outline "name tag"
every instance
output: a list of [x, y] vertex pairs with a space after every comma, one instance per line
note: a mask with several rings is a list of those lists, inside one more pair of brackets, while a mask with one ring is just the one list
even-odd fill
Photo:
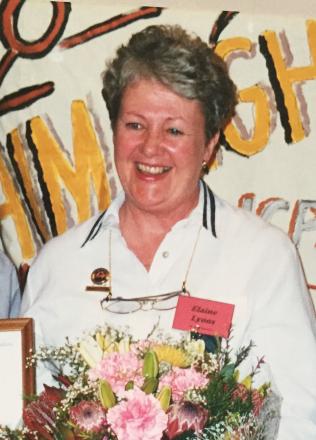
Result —
[[199, 333], [223, 337], [228, 338], [234, 310], [234, 305], [226, 303], [193, 297], [191, 296], [179, 295], [172, 328], [189, 331], [195, 331]]

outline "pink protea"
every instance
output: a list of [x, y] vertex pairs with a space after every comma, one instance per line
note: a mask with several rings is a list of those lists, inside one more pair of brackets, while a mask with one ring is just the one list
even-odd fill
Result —
[[167, 427], [166, 432], [168, 439], [172, 439], [181, 434], [185, 432], [190, 430], [196, 433], [202, 430], [205, 426], [207, 422], [208, 418], [208, 411], [200, 405], [194, 403], [189, 401], [182, 401], [171, 405], [168, 410], [168, 423]]
[[40, 395], [38, 399], [29, 403], [23, 411], [23, 421], [25, 426], [31, 431], [37, 431], [41, 435], [43, 439], [49, 440], [53, 440], [53, 433], [56, 427], [56, 419], [54, 409], [54, 407], [58, 405], [64, 396], [64, 391], [55, 387], [44, 385], [44, 391]]
[[172, 391], [172, 397], [173, 401], [178, 401], [182, 399], [185, 392], [191, 389], [200, 388], [204, 388], [208, 383], [208, 379], [201, 373], [197, 371], [193, 368], [184, 368], [174, 367], [172, 370], [162, 377], [159, 383], [159, 389], [166, 385], [170, 386]]
[[80, 429], [87, 432], [99, 432], [106, 423], [106, 418], [104, 409], [101, 405], [93, 401], [80, 401], [79, 403], [71, 408], [69, 412], [70, 414], [70, 420]]
[[114, 392], [119, 395], [124, 392], [126, 384], [132, 380], [136, 386], [142, 387], [144, 379], [142, 375], [142, 363], [133, 352], [122, 353], [114, 352], [108, 354], [93, 368], [89, 370], [89, 377], [91, 380], [104, 379], [110, 384]]
[[108, 410], [107, 417], [107, 421], [119, 440], [161, 440], [163, 432], [166, 429], [168, 417], [162, 409], [158, 400], [151, 394], [146, 394], [138, 388], [132, 389], [123, 393], [124, 400]]

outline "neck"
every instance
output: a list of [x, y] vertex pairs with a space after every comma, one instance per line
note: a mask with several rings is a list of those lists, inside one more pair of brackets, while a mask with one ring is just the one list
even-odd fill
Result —
[[150, 268], [156, 252], [160, 244], [163, 240], [165, 236], [177, 222], [187, 217], [198, 203], [198, 197], [190, 206], [187, 206], [183, 209], [179, 209], [166, 213], [147, 211], [138, 207], [126, 200], [121, 207], [119, 214], [121, 232], [126, 242], [129, 249], [135, 254], [148, 271]]

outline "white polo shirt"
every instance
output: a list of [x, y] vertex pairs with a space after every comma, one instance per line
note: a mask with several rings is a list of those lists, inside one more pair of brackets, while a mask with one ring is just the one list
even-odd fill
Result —
[[117, 327], [128, 326], [136, 338], [145, 338], [152, 330], [155, 324], [171, 335], [178, 335], [172, 328], [174, 311], [138, 311], [124, 316], [101, 310], [100, 301], [106, 294], [101, 292], [86, 292], [86, 286], [92, 284], [90, 277], [93, 270], [99, 267], [111, 268], [113, 296], [131, 298], [165, 293], [180, 290], [187, 273], [187, 288], [192, 296], [234, 304], [232, 348], [236, 349], [252, 340], [256, 345], [249, 360], [254, 365], [259, 357], [264, 356], [272, 374], [272, 379], [283, 399], [282, 412], [279, 440], [316, 440], [316, 336], [314, 312], [295, 247], [285, 233], [244, 210], [233, 207], [213, 194], [203, 182], [200, 186], [199, 203], [187, 218], [179, 221], [165, 237], [158, 249], [148, 272], [137, 258], [128, 248], [120, 232], [118, 211], [124, 200], [124, 195], [120, 194], [104, 214], [93, 218], [55, 238], [45, 245], [30, 268], [22, 305], [22, 315], [35, 318], [37, 344], [59, 345], [64, 343], [66, 337], [77, 338], [86, 330], [93, 329], [96, 325], [106, 323]]

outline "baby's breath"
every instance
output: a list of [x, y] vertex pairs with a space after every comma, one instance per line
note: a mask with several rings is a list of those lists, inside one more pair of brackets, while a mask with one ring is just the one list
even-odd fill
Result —
[[0, 426], [0, 439], [3, 440], [25, 440], [28, 436], [32, 436], [32, 440], [39, 440], [39, 438], [36, 432], [32, 431], [25, 427], [19, 430], [18, 429], [14, 430], [11, 430], [7, 427]]
[[[98, 326], [94, 330], [84, 333], [81, 338], [71, 342], [67, 339], [61, 347], [42, 347], [35, 353], [31, 353], [26, 364], [30, 367], [39, 363], [51, 363], [55, 377], [59, 382], [60, 389], [49, 388], [42, 405], [53, 402], [48, 419], [50, 423], [41, 425], [55, 440], [67, 437], [73, 429], [78, 430], [71, 414], [79, 409], [83, 402], [92, 408], [95, 404], [105, 411], [107, 402], [113, 401], [108, 391], [109, 386], [115, 404], [119, 404], [122, 397], [113, 394], [110, 383], [100, 385], [98, 380], [90, 380], [91, 374], [90, 370], [112, 352], [123, 353], [130, 351], [143, 363], [149, 349], [157, 355], [158, 368], [154, 366], [154, 360], [151, 356], [146, 371], [156, 371], [154, 379], [158, 382], [150, 392], [159, 399], [159, 381], [178, 365], [182, 368], [191, 367], [209, 382], [204, 388], [188, 389], [183, 391], [182, 401], [186, 401], [194, 409], [200, 408], [196, 414], [206, 413], [208, 418], [201, 427], [202, 431], [195, 433], [188, 431], [183, 433], [185, 440], [260, 440], [264, 438], [264, 428], [272, 416], [279, 420], [278, 401], [273, 407], [273, 412], [269, 411], [270, 405], [259, 414], [265, 414], [261, 419], [253, 415], [253, 402], [245, 397], [245, 391], [237, 387], [238, 383], [237, 367], [247, 356], [252, 345], [240, 348], [233, 359], [231, 355], [229, 340], [218, 346], [215, 353], [206, 353], [204, 340], [198, 339], [191, 340], [187, 335], [178, 342], [157, 327], [146, 340], [137, 341], [132, 338], [126, 327], [117, 329], [107, 326]], [[35, 440], [43, 438], [25, 428], [11, 430], [6, 427], [0, 427], [0, 440], [23, 440], [29, 437]], [[109, 426], [101, 426], [99, 434], [80, 431], [79, 437], [88, 440], [100, 440], [104, 438], [113, 440], [117, 438]], [[178, 403], [173, 399], [171, 383], [171, 391], [161, 390], [160, 401], [171, 410]], [[261, 359], [249, 375], [251, 379], [261, 366]], [[270, 386], [266, 384], [264, 399], [268, 395]], [[239, 400], [232, 397], [234, 391], [238, 391]], [[38, 410], [42, 410], [40, 398], [34, 402], [39, 405]], [[125, 386], [135, 387], [135, 383], [129, 383]], [[120, 373], [120, 365], [116, 366]]]

